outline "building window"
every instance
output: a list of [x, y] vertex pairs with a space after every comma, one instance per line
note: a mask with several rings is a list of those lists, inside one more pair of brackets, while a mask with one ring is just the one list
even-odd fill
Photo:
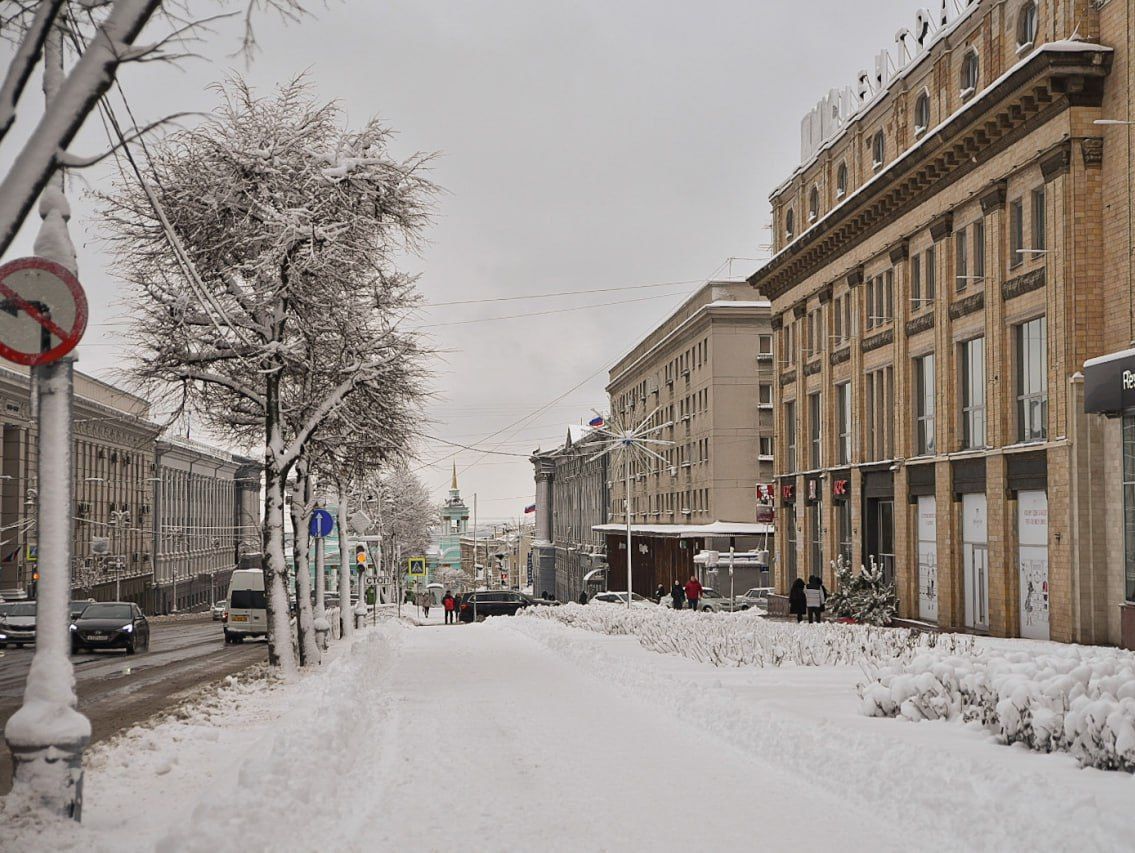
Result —
[[809, 214], [808, 219], [810, 224], [818, 218], [820, 203], [819, 189], [814, 185], [809, 194]]
[[773, 438], [769, 436], [761, 436], [759, 439], [759, 455], [763, 458], [769, 458], [773, 456]]
[[1024, 232], [1023, 213], [1023, 204], [1019, 198], [1009, 203], [1009, 260], [1010, 268], [1015, 268], [1021, 264], [1024, 256], [1023, 237]]
[[836, 198], [841, 199], [847, 194], [848, 184], [848, 172], [846, 163], [841, 162], [837, 169], [837, 181]]
[[955, 244], [955, 290], [960, 292], [966, 288], [969, 275], [968, 271], [967, 230], [963, 228], [956, 231], [954, 236]]
[[979, 80], [979, 62], [976, 50], [971, 49], [964, 57], [962, 61], [961, 74], [961, 96], [965, 98], [973, 94], [976, 90]]
[[1016, 345], [1018, 441], [1044, 440], [1047, 435], [1047, 366], [1046, 343], [1046, 319], [1042, 317], [1017, 326]]
[[784, 472], [789, 473], [797, 471], [796, 456], [796, 424], [795, 401], [789, 401], [784, 404], [784, 415], [786, 446]]
[[866, 448], [867, 460], [872, 461], [890, 458], [893, 453], [893, 422], [894, 418], [893, 405], [893, 368], [885, 367], [866, 374], [866, 422], [867, 435]]
[[1036, 2], [1027, 2], [1020, 10], [1018, 14], [1017, 39], [1018, 50], [1025, 49], [1032, 46], [1035, 42], [1038, 26], [1038, 15]]
[[851, 295], [847, 293], [833, 300], [833, 332], [834, 344], [837, 348], [847, 342], [851, 334], [851, 317], [850, 313]]
[[793, 212], [790, 208], [785, 215], [785, 233], [787, 241], [792, 241], [794, 238], [794, 216]]
[[933, 454], [935, 450], [935, 362], [933, 353], [923, 357], [914, 359], [916, 423], [916, 450], [919, 455]]
[[821, 457], [821, 394], [813, 393], [808, 397], [809, 409], [810, 453], [810, 467], [817, 470], [822, 466]]
[[866, 328], [870, 329], [891, 322], [893, 315], [893, 270], [889, 270], [867, 281], [866, 304]]
[[916, 311], [920, 309], [922, 305], [922, 285], [921, 262], [920, 256], [916, 254], [911, 257], [910, 262], [911, 297], [912, 309]]
[[985, 276], [985, 247], [984, 220], [978, 219], [973, 224], [973, 249], [972, 280], [983, 283]]
[[851, 504], [849, 500], [844, 500], [836, 503], [836, 510], [838, 526], [839, 552], [845, 566], [850, 566], [852, 558], [852, 536], [851, 513]]
[[758, 402], [761, 407], [771, 407], [772, 403], [772, 385], [768, 383], [760, 383], [758, 386]]
[[797, 572], [797, 556], [796, 552], [797, 538], [795, 514], [795, 506], [790, 504], [784, 507], [786, 535], [785, 560], [785, 576], [789, 579], [795, 579]]
[[877, 131], [872, 140], [872, 146], [873, 168], [878, 169], [883, 166], [885, 159], [885, 136], [882, 130]]
[[1123, 441], [1123, 475], [1125, 566], [1125, 597], [1127, 601], [1135, 601], [1135, 414], [1124, 414], [1122, 421]]
[[926, 303], [932, 304], [936, 297], [936, 248], [932, 244], [926, 251], [924, 255], [924, 295]]
[[849, 382], [836, 384], [838, 437], [837, 445], [838, 463], [842, 465], [850, 464], [851, 458], [851, 386]]
[[787, 366], [795, 365], [796, 361], [796, 321], [791, 321], [784, 326], [784, 332], [782, 338], [784, 346], [783, 361]]
[[1044, 253], [1046, 246], [1045, 191], [1043, 187], [1032, 192], [1032, 249], [1029, 253], [1032, 259]]
[[985, 447], [985, 387], [984, 338], [979, 337], [963, 343], [961, 347], [961, 366], [962, 430], [963, 448], [970, 449]]
[[823, 577], [823, 549], [822, 504], [818, 502], [809, 508], [811, 519], [810, 527], [811, 531], [810, 543], [811, 559], [810, 574], [819, 577]]
[[916, 101], [914, 113], [915, 115], [915, 135], [920, 135], [925, 132], [930, 125], [930, 100], [929, 93], [924, 90], [919, 96]]
[[758, 358], [766, 359], [772, 357], [773, 345], [771, 335], [758, 335], [758, 351], [757, 349]]

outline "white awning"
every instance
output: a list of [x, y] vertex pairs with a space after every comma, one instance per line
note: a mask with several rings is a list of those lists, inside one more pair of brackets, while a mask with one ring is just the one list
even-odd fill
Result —
[[[775, 533], [775, 526], [770, 523], [753, 523], [716, 521], [708, 524], [693, 525], [659, 524], [631, 524], [632, 535], [670, 537], [682, 539], [762, 535]], [[626, 533], [626, 524], [616, 524], [593, 525], [593, 531], [607, 533]]]
[[584, 583], [588, 583], [594, 581], [598, 581], [603, 579], [602, 576], [609, 570], [606, 568], [601, 568], [590, 571], [584, 575], [583, 580]]

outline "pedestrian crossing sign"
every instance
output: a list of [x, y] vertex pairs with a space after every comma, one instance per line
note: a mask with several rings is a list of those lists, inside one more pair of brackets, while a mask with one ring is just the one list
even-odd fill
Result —
[[426, 573], [426, 561], [425, 557], [412, 557], [408, 558], [408, 573], [413, 576], [424, 576]]

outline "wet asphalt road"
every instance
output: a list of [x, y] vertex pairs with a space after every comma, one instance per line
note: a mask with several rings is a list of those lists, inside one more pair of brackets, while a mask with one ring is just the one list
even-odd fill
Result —
[[[198, 618], [175, 621], [151, 621], [150, 650], [128, 657], [120, 650], [73, 655], [79, 710], [88, 716], [92, 725], [92, 744], [125, 729], [178, 702], [187, 692], [267, 659], [266, 642], [257, 640], [231, 646], [224, 643], [222, 625], [205, 614]], [[25, 681], [35, 647], [0, 649], [0, 730], [21, 703]], [[7, 793], [11, 784], [10, 754], [0, 737], [0, 794]]]

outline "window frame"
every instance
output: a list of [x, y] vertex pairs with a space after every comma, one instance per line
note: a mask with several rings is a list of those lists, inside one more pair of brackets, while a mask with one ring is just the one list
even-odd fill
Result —
[[[773, 354], [773, 336], [770, 334], [758, 334], [758, 339], [757, 352], [758, 358], [771, 358]], [[767, 342], [767, 348], [765, 345]]]
[[808, 394], [809, 447], [809, 470], [817, 470], [823, 467], [822, 460], [823, 417], [821, 392], [818, 391]]
[[972, 280], [979, 285], [984, 285], [986, 274], [985, 229], [984, 218], [979, 218], [972, 223], [973, 231]]
[[1030, 0], [1018, 9], [1016, 32], [1016, 43], [1018, 53], [1032, 47], [1035, 43], [1039, 28], [1039, 12], [1036, 2]]
[[1015, 269], [1024, 263], [1023, 243], [1024, 235], [1024, 209], [1022, 197], [1018, 197], [1009, 202], [1008, 207], [1009, 251], [1009, 269]]
[[846, 161], [840, 161], [837, 167], [836, 192], [836, 199], [842, 199], [847, 195], [848, 187], [848, 170]]
[[931, 106], [929, 90], [924, 88], [915, 100], [914, 115], [914, 131], [916, 138], [921, 136], [929, 129], [931, 118]]
[[[987, 446], [985, 359], [985, 336], [979, 336], [961, 342], [959, 346], [959, 377], [962, 427], [961, 432], [962, 449], [981, 449]], [[976, 376], [974, 368], [975, 364], [974, 352], [975, 346], [980, 352], [980, 376]], [[977, 424], [980, 424], [980, 435], [977, 435]]]
[[783, 405], [786, 443], [785, 452], [785, 473], [790, 474], [797, 472], [797, 428], [796, 399], [786, 401]]
[[881, 169], [885, 163], [886, 146], [884, 130], [878, 129], [870, 141], [872, 156], [872, 165], [875, 170]]
[[932, 351], [914, 359], [915, 399], [915, 450], [918, 456], [934, 455], [936, 451], [936, 431], [935, 427], [936, 407], [935, 395], [936, 391], [935, 356]]
[[837, 409], [837, 455], [838, 465], [849, 465], [852, 457], [851, 390], [850, 380], [835, 384]]
[[809, 193], [809, 203], [808, 222], [813, 223], [819, 218], [820, 210], [820, 195], [818, 185], [814, 184]]
[[795, 239], [795, 231], [794, 212], [792, 208], [788, 208], [785, 213], [785, 238], [789, 243]]
[[960, 71], [960, 95], [963, 100], [973, 96], [976, 92], [980, 81], [980, 59], [976, 47], [970, 47], [963, 56]]
[[957, 228], [954, 233], [955, 253], [955, 292], [960, 292], [965, 290], [968, 284], [969, 269], [968, 256], [968, 227]]
[[1047, 219], [1046, 210], [1046, 187], [1042, 185], [1032, 191], [1030, 195], [1030, 230], [1032, 241], [1027, 257], [1033, 260], [1040, 258], [1045, 254], [1047, 249], [1046, 228]]
[[[1047, 328], [1046, 315], [1041, 315], [1016, 325], [1014, 346], [1015, 354], [1015, 392], [1018, 442], [1047, 441], [1048, 392], [1047, 383]], [[1030, 339], [1030, 329], [1040, 329], [1039, 343]], [[1033, 414], [1039, 408], [1039, 415]]]
[[910, 297], [913, 312], [922, 309], [922, 281], [921, 264], [922, 258], [920, 254], [916, 252], [911, 254], [909, 261], [910, 287]]

